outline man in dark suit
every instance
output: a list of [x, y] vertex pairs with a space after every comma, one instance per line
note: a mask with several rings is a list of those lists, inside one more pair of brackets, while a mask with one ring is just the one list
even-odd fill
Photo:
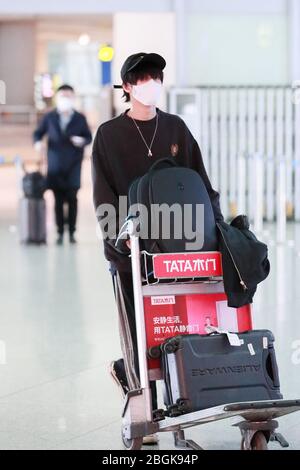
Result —
[[47, 180], [48, 188], [53, 191], [55, 199], [55, 212], [58, 235], [57, 244], [61, 245], [63, 242], [64, 224], [64, 203], [68, 203], [68, 220], [70, 243], [76, 243], [74, 235], [76, 229], [77, 209], [77, 193], [80, 187], [81, 166], [82, 164], [84, 147], [90, 143], [92, 139], [92, 135], [87, 123], [85, 116], [74, 109], [74, 101], [75, 97], [74, 90], [71, 86], [65, 84], [58, 88], [56, 95], [56, 108], [44, 116], [33, 135], [36, 150], [41, 152], [43, 147], [42, 139], [46, 134], [48, 138], [47, 159]]

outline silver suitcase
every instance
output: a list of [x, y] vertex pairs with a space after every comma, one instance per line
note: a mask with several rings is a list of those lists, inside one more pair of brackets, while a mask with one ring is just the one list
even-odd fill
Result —
[[29, 243], [37, 244], [41, 244], [46, 243], [46, 204], [43, 198], [36, 199], [32, 198], [22, 198], [20, 202], [19, 213], [19, 227], [20, 239], [21, 243], [31, 244]]

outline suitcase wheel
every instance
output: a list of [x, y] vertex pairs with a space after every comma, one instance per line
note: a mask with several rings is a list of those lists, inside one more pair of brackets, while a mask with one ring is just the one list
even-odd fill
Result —
[[151, 359], [159, 359], [161, 356], [161, 350], [159, 346], [153, 346], [149, 348], [148, 353], [148, 357]]
[[166, 414], [171, 418], [180, 416], [182, 413], [179, 409], [178, 405], [173, 405], [169, 406]]
[[153, 411], [153, 421], [156, 422], [160, 421], [165, 419], [165, 410], [161, 409], [158, 409]]
[[166, 354], [171, 354], [176, 352], [179, 346], [179, 344], [178, 340], [171, 339], [171, 340], [165, 343], [163, 347]]
[[189, 411], [188, 401], [183, 399], [178, 399], [176, 403], [179, 411], [180, 411], [181, 414], [183, 414]]

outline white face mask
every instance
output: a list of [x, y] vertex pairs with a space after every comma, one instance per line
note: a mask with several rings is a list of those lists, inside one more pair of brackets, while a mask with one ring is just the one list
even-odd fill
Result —
[[162, 83], [156, 81], [152, 79], [145, 83], [138, 85], [132, 85], [132, 96], [138, 101], [147, 106], [156, 105], [158, 102], [161, 94], [162, 88]]
[[72, 99], [68, 97], [64, 96], [58, 96], [56, 100], [56, 106], [58, 111], [61, 112], [65, 112], [70, 111], [73, 109], [74, 105], [74, 103]]

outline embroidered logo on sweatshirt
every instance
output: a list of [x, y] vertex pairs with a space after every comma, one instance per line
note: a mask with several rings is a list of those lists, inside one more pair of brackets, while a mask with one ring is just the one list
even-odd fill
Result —
[[178, 144], [172, 144], [171, 147], [171, 155], [174, 157], [176, 157], [177, 153], [178, 155], [178, 151], [179, 149]]

